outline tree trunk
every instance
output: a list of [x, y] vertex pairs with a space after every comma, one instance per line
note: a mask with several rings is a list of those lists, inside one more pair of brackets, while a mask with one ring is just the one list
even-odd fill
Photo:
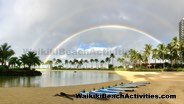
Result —
[[154, 70], [156, 66], [156, 61], [155, 59]]
[[4, 60], [2, 58], [2, 66], [4, 66]]
[[165, 70], [165, 60], [163, 60], [163, 67]]
[[112, 66], [114, 62], [113, 61], [113, 57], [112, 60]]
[[31, 65], [28, 65], [28, 68], [31, 69]]

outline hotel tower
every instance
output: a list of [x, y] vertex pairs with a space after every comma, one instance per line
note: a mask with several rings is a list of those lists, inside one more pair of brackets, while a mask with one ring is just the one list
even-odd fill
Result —
[[179, 37], [180, 41], [183, 41], [184, 43], [184, 18], [180, 21], [179, 26]]

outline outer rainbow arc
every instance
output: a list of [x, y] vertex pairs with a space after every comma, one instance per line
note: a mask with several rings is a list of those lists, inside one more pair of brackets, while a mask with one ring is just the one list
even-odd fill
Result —
[[131, 27], [120, 25], [99, 25], [101, 26], [97, 26], [85, 29], [74, 34], [67, 38], [55, 47], [49, 55], [45, 58], [44, 63], [50, 58], [53, 53], [54, 52], [59, 48], [66, 43], [71, 39], [83, 33], [97, 29], [104, 28], [115, 28], [124, 29], [132, 31], [134, 31], [141, 34], [146, 36], [154, 40], [154, 41], [158, 43], [162, 43], [160, 40], [149, 34], [141, 30], [136, 29]]

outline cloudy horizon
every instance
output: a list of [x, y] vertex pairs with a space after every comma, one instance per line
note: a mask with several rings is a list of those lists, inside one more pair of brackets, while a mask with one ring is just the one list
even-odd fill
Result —
[[[81, 49], [86, 50], [94, 49], [98, 50], [105, 49], [115, 49], [114, 47], [127, 50], [127, 49], [134, 48], [140, 50], [144, 47], [144, 44], [151, 43], [155, 47], [158, 43], [154, 39], [144, 35], [137, 31], [132, 30], [139, 30], [146, 33], [151, 36], [160, 41], [166, 44], [175, 36], [178, 36], [178, 28], [179, 22], [184, 16], [184, 1], [180, 0], [171, 1], [165, 0], [160, 1], [160, 0], [115, 0], [112, 1], [102, 0], [46, 0], [0, 0], [0, 45], [6, 42], [12, 46], [16, 53], [16, 55], [22, 54], [24, 49], [31, 49], [35, 50], [42, 49], [53, 49], [59, 44], [68, 39], [68, 41], [66, 42], [59, 48], [67, 50], [77, 50]], [[127, 27], [132, 29], [120, 28], [98, 28], [80, 33], [80, 32], [93, 27], [115, 25]], [[59, 57], [70, 58], [74, 56], [64, 56], [56, 55], [51, 57]], [[41, 59], [44, 60], [48, 55], [40, 55]], [[81, 34], [69, 39], [68, 38], [77, 33]], [[74, 58], [82, 58], [87, 56], [82, 56], [79, 55]], [[93, 55], [88, 57], [94, 57]]]

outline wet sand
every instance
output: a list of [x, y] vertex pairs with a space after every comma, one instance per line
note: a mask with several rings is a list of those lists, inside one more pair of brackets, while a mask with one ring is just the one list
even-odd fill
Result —
[[[184, 104], [183, 102], [184, 96], [184, 72], [133, 72], [119, 71], [115, 71], [118, 75], [122, 76], [123, 79], [121, 80], [109, 82], [100, 83], [84, 85], [57, 87], [37, 88], [23, 88], [19, 87], [11, 88], [0, 88], [0, 104], [74, 104], [72, 103], [79, 104]], [[162, 95], [163, 94], [174, 94], [178, 97], [175, 99], [112, 99], [108, 100], [88, 99], [78, 99], [74, 98], [74, 100], [66, 99], [68, 98], [58, 97], [54, 97], [53, 95], [60, 92], [65, 92], [69, 94], [74, 94], [78, 92], [83, 89], [89, 90], [93, 88], [97, 89], [103, 86], [105, 86], [117, 84], [121, 82], [129, 82], [132, 81], [149, 81], [152, 83], [148, 85], [139, 87], [135, 89], [135, 92], [127, 92], [130, 94], [135, 94], [137, 93], [142, 94], [146, 93]]]

